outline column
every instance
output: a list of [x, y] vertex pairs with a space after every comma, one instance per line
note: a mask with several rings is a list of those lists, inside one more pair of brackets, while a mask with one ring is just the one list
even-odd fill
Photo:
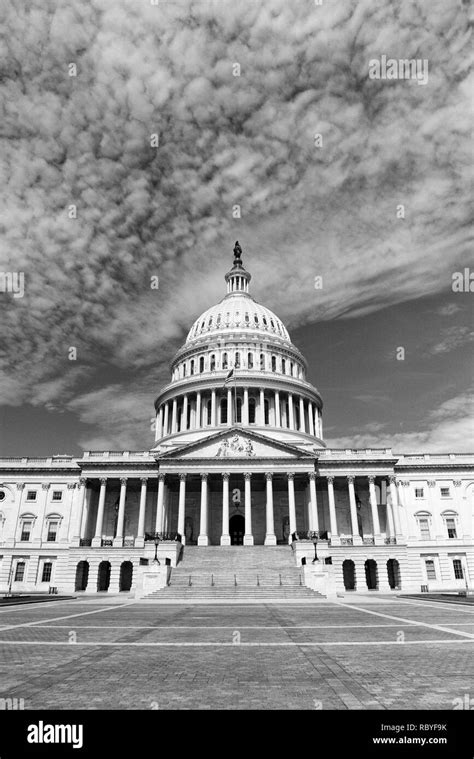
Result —
[[116, 535], [113, 541], [113, 545], [119, 547], [123, 546], [123, 532], [124, 528], [125, 506], [126, 496], [127, 478], [120, 478], [120, 490], [119, 505], [117, 519], [117, 526]]
[[171, 432], [172, 434], [176, 432], [177, 430], [177, 398], [173, 398], [172, 413], [172, 417]]
[[302, 397], [300, 396], [299, 400], [300, 418], [300, 429], [302, 432], [306, 432], [305, 416], [304, 409], [304, 402]]
[[217, 426], [216, 411], [216, 391], [212, 389], [211, 398], [211, 424], [212, 428]]
[[164, 510], [164, 498], [165, 476], [162, 472], [158, 476], [158, 484], [157, 507], [155, 527], [155, 532], [159, 533], [163, 532]]
[[310, 472], [309, 475], [310, 497], [309, 525], [310, 531], [319, 531], [319, 524], [317, 506], [316, 483], [316, 472]]
[[309, 432], [312, 437], [313, 436], [315, 435], [314, 427], [313, 406], [312, 402], [308, 401], [308, 410]]
[[181, 431], [186, 431], [187, 429], [188, 411], [188, 395], [186, 394], [184, 395], [183, 404], [182, 416], [181, 427]]
[[338, 534], [337, 520], [336, 513], [334, 491], [334, 476], [327, 476], [328, 490], [328, 496], [329, 512], [330, 520], [331, 542], [332, 545], [340, 545], [340, 538]]
[[164, 425], [163, 423], [164, 429], [164, 436], [168, 435], [169, 417], [169, 404], [167, 401], [165, 405], [164, 418]]
[[163, 429], [163, 407], [161, 406], [156, 415], [155, 438], [155, 440], [160, 440], [163, 435], [162, 431]]
[[320, 437], [319, 424], [319, 411], [317, 407], [316, 407], [314, 411], [314, 420], [315, 436]]
[[196, 401], [195, 424], [195, 429], [200, 429], [202, 425], [201, 414], [201, 392], [199, 391], [197, 392]]
[[259, 422], [261, 426], [265, 426], [265, 401], [264, 392], [263, 388], [260, 389], [259, 402]]
[[392, 506], [394, 523], [395, 531], [397, 540], [402, 538], [402, 533], [400, 521], [399, 507], [395, 476], [389, 476], [389, 483]]
[[254, 541], [252, 532], [251, 511], [251, 472], [244, 472], [245, 486], [245, 524], [244, 545], [254, 545]]
[[99, 499], [96, 523], [95, 533], [94, 537], [92, 541], [92, 546], [101, 546], [102, 534], [104, 512], [107, 478], [100, 478], [100, 486]]
[[181, 536], [183, 546], [185, 543], [185, 506], [186, 484], [186, 473], [179, 473], [179, 488], [178, 511], [178, 522], [177, 531]]
[[221, 545], [231, 545], [231, 540], [229, 532], [229, 480], [230, 476], [229, 473], [224, 472], [222, 475], [222, 532], [220, 542]]
[[294, 480], [294, 473], [287, 473], [288, 485], [288, 492], [289, 514], [289, 528], [290, 530], [289, 543], [291, 543], [293, 534], [296, 530], [296, 507], [295, 503]]
[[295, 427], [294, 413], [293, 404], [293, 397], [289, 392], [288, 396], [289, 418], [289, 428], [294, 431]]
[[198, 546], [209, 546], [209, 541], [207, 532], [208, 530], [208, 512], [207, 514], [208, 506], [208, 473], [201, 473], [201, 493], [200, 516], [200, 533], [198, 537]]
[[227, 425], [231, 427], [233, 420], [233, 408], [232, 393], [232, 389], [228, 389], [227, 392]]
[[391, 504], [387, 497], [386, 508], [386, 517], [387, 521], [386, 526], [386, 534], [387, 538], [395, 538], [395, 532], [393, 516], [393, 510]]
[[359, 545], [363, 542], [359, 532], [357, 517], [357, 509], [355, 495], [354, 483], [355, 477], [353, 476], [347, 476], [349, 495], [350, 510], [351, 524], [353, 543], [355, 545]]
[[244, 397], [243, 412], [242, 421], [245, 426], [248, 426], [249, 422], [249, 402], [248, 389], [246, 386], [244, 389]]
[[266, 545], [276, 545], [277, 542], [274, 527], [273, 491], [273, 474], [270, 472], [265, 473], [266, 483], [266, 535], [264, 543]]
[[146, 508], [147, 488], [147, 477], [140, 478], [141, 486], [138, 522], [137, 535], [135, 541], [135, 547], [144, 547], [145, 525]]
[[84, 487], [82, 507], [82, 513], [81, 517], [80, 526], [79, 539], [85, 539], [89, 520], [90, 494], [91, 494], [90, 488], [88, 491], [87, 483], [86, 479], [82, 478], [84, 483], [83, 487]]
[[372, 519], [374, 540], [375, 544], [382, 544], [383, 542], [382, 537], [380, 531], [380, 526], [376, 494], [375, 487], [375, 476], [368, 476], [369, 486], [369, 495]]
[[87, 479], [80, 477], [79, 480], [79, 500], [78, 513], [77, 520], [75, 528], [75, 533], [72, 539], [75, 545], [80, 545], [80, 539], [82, 536], [82, 525], [84, 514], [84, 508], [86, 499], [87, 487]]
[[275, 426], [280, 428], [281, 424], [281, 420], [280, 399], [279, 392], [277, 389], [275, 392]]

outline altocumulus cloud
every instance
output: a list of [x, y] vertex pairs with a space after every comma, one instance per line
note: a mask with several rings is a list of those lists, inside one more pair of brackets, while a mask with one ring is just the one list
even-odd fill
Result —
[[[166, 365], [195, 316], [222, 295], [222, 277], [234, 239], [241, 239], [256, 283], [255, 293], [293, 327], [318, 320], [367, 313], [390, 304], [450, 288], [450, 273], [465, 262], [469, 245], [467, 185], [470, 84], [467, 71], [468, 19], [464, 4], [438, 0], [323, 3], [264, 0], [176, 2], [80, 1], [33, 0], [26, 4], [5, 4], [0, 12], [4, 41], [0, 55], [1, 190], [0, 249], [2, 271], [25, 271], [25, 298], [1, 298], [3, 355], [0, 402], [16, 405], [26, 401], [74, 410], [88, 421], [88, 403], [99, 403], [95, 419], [105, 430], [101, 445], [147, 445], [143, 429], [144, 400], [165, 378]], [[429, 85], [420, 88], [415, 82], [369, 80], [368, 61], [384, 54], [394, 58], [425, 57], [429, 62]], [[134, 382], [95, 381], [95, 368], [104, 359], [118, 371], [134, 369]], [[127, 430], [121, 429], [115, 411], [120, 396], [122, 410], [136, 403], [137, 411], [127, 413]], [[159, 275], [161, 289], [152, 292], [149, 277]], [[77, 347], [77, 362], [67, 361], [69, 346]], [[405, 205], [405, 220], [396, 219], [396, 204]], [[323, 290], [314, 291], [314, 276], [323, 276]], [[242, 219], [232, 220], [233, 205], [240, 204]], [[150, 134], [159, 134], [159, 148], [150, 147]], [[77, 219], [67, 218], [70, 204], [77, 205]], [[77, 77], [69, 76], [69, 63], [77, 64]], [[314, 134], [322, 134], [323, 147], [315, 147]], [[240, 64], [240, 76], [233, 76], [234, 63]]]

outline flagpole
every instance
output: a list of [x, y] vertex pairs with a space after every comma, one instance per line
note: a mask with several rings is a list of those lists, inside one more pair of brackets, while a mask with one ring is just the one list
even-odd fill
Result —
[[236, 388], [236, 378], [235, 365], [234, 367], [234, 424], [238, 423], [237, 422], [237, 417]]

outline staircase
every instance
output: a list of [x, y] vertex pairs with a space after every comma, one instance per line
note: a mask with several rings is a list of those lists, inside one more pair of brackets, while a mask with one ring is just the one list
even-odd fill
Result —
[[294, 566], [291, 548], [287, 546], [211, 546], [207, 547], [185, 546], [183, 552], [182, 560], [171, 572], [170, 584], [165, 588], [149, 594], [146, 598], [166, 601], [221, 600], [263, 601], [294, 600], [324, 598], [319, 594], [304, 586], [303, 570]]

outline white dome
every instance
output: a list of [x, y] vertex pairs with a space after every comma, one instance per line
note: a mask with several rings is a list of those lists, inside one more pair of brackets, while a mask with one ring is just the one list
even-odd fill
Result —
[[286, 328], [280, 319], [269, 309], [259, 304], [247, 293], [236, 292], [228, 295], [219, 303], [209, 308], [195, 321], [188, 334], [186, 344], [203, 337], [207, 338], [214, 333], [236, 332], [234, 330], [263, 333], [264, 337], [272, 336], [290, 342], [290, 337]]

